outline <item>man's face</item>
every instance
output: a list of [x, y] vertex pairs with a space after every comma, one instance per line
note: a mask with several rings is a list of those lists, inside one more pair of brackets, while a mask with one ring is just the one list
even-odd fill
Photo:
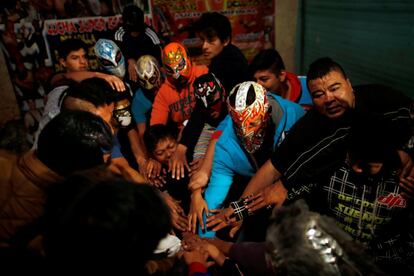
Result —
[[351, 164], [351, 167], [354, 172], [358, 174], [371, 175], [377, 175], [381, 170], [383, 166], [383, 163], [381, 162], [368, 162], [356, 161]]
[[207, 38], [207, 36], [201, 33], [200, 32], [199, 36], [202, 41], [202, 47], [203, 55], [207, 60], [211, 60], [222, 52], [223, 48], [229, 44], [229, 40], [227, 40], [223, 42], [216, 36], [212, 38]]
[[314, 106], [319, 113], [331, 119], [336, 119], [341, 117], [345, 112], [347, 110], [354, 107], [354, 96], [352, 87], [349, 79], [345, 79], [341, 72], [335, 71], [331, 71], [323, 77], [308, 82], [310, 92], [313, 100]]
[[105, 104], [95, 109], [93, 113], [98, 116], [102, 118], [106, 123], [111, 126], [112, 129], [111, 120], [113, 115], [114, 107], [114, 103], [109, 103], [111, 104]]
[[282, 93], [281, 88], [283, 80], [284, 81], [286, 74], [285, 72], [282, 72], [279, 76], [274, 73], [270, 70], [258, 70], [260, 71], [256, 71], [253, 77], [255, 82], [256, 82], [262, 85], [267, 91], [268, 92], [274, 92], [278, 94]]
[[84, 71], [88, 70], [88, 59], [87, 59], [85, 50], [82, 48], [78, 50], [70, 52], [66, 59], [60, 59], [61, 64], [64, 66], [67, 72], [77, 72]]

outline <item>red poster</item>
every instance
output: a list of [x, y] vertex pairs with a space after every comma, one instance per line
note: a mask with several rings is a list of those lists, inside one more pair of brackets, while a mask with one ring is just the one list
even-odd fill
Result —
[[254, 55], [262, 49], [273, 47], [274, 35], [274, 11], [275, 7], [274, 0], [238, 0], [234, 1], [216, 0], [180, 0], [176, 1], [162, 0], [153, 0], [152, 14], [153, 13], [154, 26], [160, 35], [167, 41], [179, 41], [189, 48], [191, 54], [191, 49], [199, 47], [199, 41], [196, 37], [196, 34], [192, 31], [191, 26], [203, 12], [216, 11], [225, 14], [229, 19], [232, 25], [233, 33], [232, 42], [242, 50], [248, 60], [252, 59]]

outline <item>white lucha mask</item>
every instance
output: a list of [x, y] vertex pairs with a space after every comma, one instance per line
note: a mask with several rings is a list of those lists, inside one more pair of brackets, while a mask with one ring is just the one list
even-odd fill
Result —
[[148, 55], [143, 55], [145, 56], [140, 57], [137, 62], [135, 67], [138, 77], [138, 82], [140, 83], [141, 87], [147, 90], [158, 89], [161, 83], [161, 76], [158, 63], [156, 59], [152, 56]]

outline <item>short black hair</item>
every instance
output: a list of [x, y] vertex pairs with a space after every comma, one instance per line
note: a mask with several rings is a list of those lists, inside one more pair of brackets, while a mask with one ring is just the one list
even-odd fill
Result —
[[200, 18], [196, 21], [194, 25], [195, 31], [204, 34], [207, 38], [211, 39], [216, 36], [223, 42], [228, 39], [231, 41], [232, 33], [232, 28], [229, 19], [224, 15], [217, 12], [208, 12], [202, 14]]
[[147, 128], [144, 134], [144, 142], [147, 148], [148, 152], [148, 153], [152, 155], [154, 151], [156, 146], [159, 142], [168, 138], [175, 140], [177, 139], [177, 135], [174, 130], [170, 127], [162, 124], [157, 124], [151, 126]]
[[317, 80], [315, 79], [321, 78], [333, 71], [336, 71], [342, 74], [345, 79], [347, 79], [347, 76], [344, 70], [341, 65], [332, 59], [328, 57], [324, 57], [316, 60], [310, 65], [308, 70], [307, 77], [307, 83], [308, 85], [311, 80]]
[[102, 106], [106, 104], [110, 104], [120, 99], [121, 98], [120, 93], [112, 89], [112, 88], [104, 79], [93, 77], [95, 78], [89, 78], [82, 81], [78, 84], [73, 82], [68, 89], [66, 93], [66, 97], [71, 97], [83, 100], [91, 103], [96, 107]]
[[269, 70], [274, 74], [277, 76], [281, 73], [280, 72], [285, 70], [285, 65], [283, 60], [278, 51], [274, 49], [266, 49], [261, 51], [254, 57], [254, 58], [249, 66], [249, 70], [252, 77], [258, 71]]
[[122, 14], [122, 18], [123, 22], [122, 25], [126, 32], [133, 32], [131, 31], [142, 32], [145, 28], [144, 17], [144, 13], [138, 6], [134, 5], [129, 5], [124, 7]]
[[114, 268], [129, 271], [142, 271], [146, 262], [151, 256], [160, 240], [166, 236], [171, 229], [171, 221], [168, 209], [157, 190], [149, 185], [137, 185], [111, 173], [107, 169], [97, 168], [72, 175], [58, 185], [51, 186], [45, 208], [45, 222], [44, 245], [47, 259], [56, 264], [69, 264], [75, 268], [99, 269]]
[[62, 112], [51, 120], [40, 133], [38, 143], [37, 152], [36, 152], [38, 159], [42, 162], [49, 168], [60, 175], [65, 176], [77, 171], [87, 169], [104, 164], [104, 153], [111, 153], [113, 136], [110, 126], [105, 123], [100, 117], [85, 111], [75, 110], [73, 111], [66, 111]]
[[73, 51], [77, 51], [81, 49], [84, 49], [87, 54], [88, 50], [87, 52], [87, 46], [82, 40], [78, 39], [71, 39], [64, 40], [61, 44], [58, 51], [59, 53], [59, 57], [63, 59], [66, 59], [69, 54]]

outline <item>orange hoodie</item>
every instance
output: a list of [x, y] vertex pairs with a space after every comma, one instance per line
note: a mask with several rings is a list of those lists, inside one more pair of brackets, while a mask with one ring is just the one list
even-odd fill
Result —
[[154, 100], [151, 114], [150, 125], [161, 124], [166, 124], [171, 119], [181, 130], [184, 121], [189, 119], [192, 112], [195, 106], [195, 99], [193, 87], [194, 80], [201, 75], [208, 73], [208, 68], [203, 65], [193, 65], [190, 79], [187, 85], [178, 92], [176, 87], [167, 80], [165, 82], [160, 88]]

